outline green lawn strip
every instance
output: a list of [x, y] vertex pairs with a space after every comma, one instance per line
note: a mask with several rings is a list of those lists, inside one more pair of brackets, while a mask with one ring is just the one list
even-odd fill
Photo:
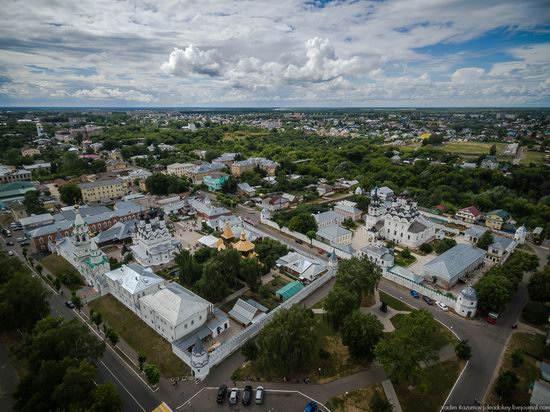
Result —
[[[519, 332], [513, 334], [507, 347], [499, 373], [507, 371], [513, 371], [520, 380], [513, 393], [506, 399], [502, 399], [494, 392], [494, 384], [487, 401], [492, 404], [498, 404], [500, 403], [522, 405], [529, 405], [530, 395], [530, 386], [536, 379], [539, 375], [539, 368], [536, 364], [543, 358], [544, 346], [544, 335], [540, 334], [535, 334]], [[524, 355], [522, 364], [516, 367], [513, 366], [512, 359], [512, 353], [517, 349], [523, 350]]]
[[398, 255], [397, 255], [395, 259], [395, 264], [400, 266], [407, 267], [411, 265], [417, 261], [416, 257], [412, 256], [408, 258], [404, 258]]
[[[318, 347], [312, 348], [313, 358], [312, 362], [306, 367], [292, 375], [286, 376], [287, 382], [302, 382], [304, 378], [309, 378], [312, 383], [327, 383], [356, 373], [366, 369], [370, 366], [369, 362], [355, 360], [350, 358], [347, 347], [343, 345], [340, 338], [324, 320], [322, 315], [317, 316], [319, 324], [318, 328], [321, 336], [319, 340], [320, 344]], [[278, 382], [283, 382], [283, 376], [276, 376], [268, 374], [264, 371], [257, 368], [253, 362], [247, 362], [235, 370], [232, 375], [232, 379], [237, 381], [246, 380]], [[329, 359], [323, 360], [319, 358], [319, 347], [330, 353]]]
[[190, 368], [185, 364], [172, 352], [171, 345], [144, 322], [140, 318], [109, 294], [89, 302], [89, 307], [100, 313], [105, 323], [116, 331], [125, 342], [136, 351], [142, 351], [147, 357], [148, 361], [157, 365], [161, 373], [165, 377], [172, 377], [190, 375]]
[[449, 393], [464, 366], [464, 362], [459, 360], [450, 360], [429, 366], [424, 369], [426, 381], [429, 390], [423, 391], [420, 384], [409, 390], [410, 383], [406, 382], [402, 382], [394, 385], [395, 390], [402, 408], [404, 412], [415, 412], [419, 411], [430, 412], [438, 412]]
[[384, 292], [379, 290], [379, 294], [380, 300], [381, 302], [385, 302], [388, 306], [396, 310], [401, 311], [410, 311], [414, 309], [414, 308], [408, 305], [404, 302]]
[[369, 406], [369, 402], [376, 392], [383, 399], [387, 399], [385, 393], [381, 384], [378, 384], [354, 390], [346, 394], [330, 398], [326, 405], [332, 412], [347, 412], [366, 411], [370, 411]]
[[85, 285], [85, 280], [75, 267], [70, 264], [66, 259], [58, 255], [53, 254], [46, 257], [39, 262], [44, 267], [54, 276], [59, 278], [65, 283], [66, 281], [63, 275], [69, 274], [73, 282], [79, 279], [76, 285], [67, 284], [68, 287], [73, 290], [78, 289], [78, 287]]
[[[430, 340], [434, 349], [439, 350], [449, 344], [455, 345], [458, 341], [454, 335], [445, 327], [437, 322], [438, 327], [434, 335]], [[396, 329], [400, 327], [408, 315], [406, 314], [395, 314], [390, 320]]]

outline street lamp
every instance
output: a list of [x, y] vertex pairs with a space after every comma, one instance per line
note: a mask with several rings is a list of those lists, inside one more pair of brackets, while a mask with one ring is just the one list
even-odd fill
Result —
[[319, 367], [318, 371], [319, 373], [319, 379], [321, 375], [321, 370], [323, 370]]

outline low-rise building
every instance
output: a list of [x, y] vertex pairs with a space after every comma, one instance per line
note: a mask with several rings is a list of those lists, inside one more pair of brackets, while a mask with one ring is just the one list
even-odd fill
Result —
[[331, 225], [317, 230], [316, 235], [317, 240], [332, 246], [341, 246], [350, 245], [352, 241], [352, 232], [338, 225]]
[[228, 176], [224, 174], [220, 173], [211, 173], [213, 174], [206, 175], [203, 179], [203, 183], [207, 186], [209, 190], [214, 191], [220, 191], [224, 183], [228, 180]]
[[0, 185], [0, 201], [6, 202], [7, 201], [11, 201], [23, 199], [25, 194], [30, 191], [36, 191], [36, 189], [32, 183], [30, 182], [16, 181], [18, 182], [14, 182]]
[[180, 177], [187, 176], [187, 174], [188, 170], [194, 167], [195, 165], [191, 163], [174, 163], [167, 166], [166, 167], [166, 174], [173, 175]]
[[481, 226], [473, 225], [468, 229], [464, 231], [464, 236], [465, 240], [473, 244], [477, 244], [477, 243], [481, 237], [487, 230], [486, 228]]
[[110, 199], [119, 198], [127, 194], [128, 190], [126, 183], [122, 179], [101, 180], [95, 181], [93, 182], [83, 183], [79, 185], [82, 193], [82, 198], [84, 203], [98, 202], [105, 199]]
[[485, 225], [490, 228], [496, 230], [501, 230], [502, 226], [510, 220], [511, 220], [511, 215], [507, 212], [501, 209], [497, 209], [490, 212], [486, 214], [486, 218]]
[[0, 184], [5, 184], [14, 182], [27, 181], [31, 181], [32, 175], [30, 171], [23, 169], [16, 169], [11, 167], [0, 165]]
[[343, 200], [336, 203], [333, 209], [338, 214], [342, 215], [346, 218], [352, 219], [354, 221], [361, 220], [362, 211], [356, 207], [358, 203], [346, 200]]
[[458, 244], [430, 261], [424, 265], [422, 275], [426, 281], [436, 283], [445, 288], [448, 289], [455, 285], [459, 279], [463, 279], [477, 269], [483, 265], [486, 252], [483, 250], [472, 245], [462, 244]]
[[32, 157], [36, 155], [40, 155], [41, 154], [40, 150], [36, 148], [31, 147], [29, 148], [25, 148], [21, 149], [21, 155], [25, 157]]
[[284, 256], [283, 256], [276, 261], [276, 265], [280, 270], [300, 279], [302, 281], [313, 281], [327, 271], [327, 267], [319, 262], [296, 252], [291, 252]]
[[389, 201], [395, 196], [395, 194], [393, 190], [386, 186], [378, 188], [376, 188], [372, 189], [370, 193], [371, 198], [375, 196], [376, 195], [380, 200], [384, 202]]
[[24, 232], [27, 233], [33, 229], [51, 224], [55, 221], [53, 216], [49, 213], [40, 214], [36, 215], [31, 213], [31, 216], [19, 219], [19, 222], [22, 226]]
[[385, 271], [394, 266], [395, 262], [395, 258], [393, 252], [393, 250], [380, 245], [368, 245], [356, 251], [356, 255], [361, 257], [365, 256], [372, 262], [376, 264], [380, 267]]
[[514, 240], [509, 238], [498, 236], [493, 236], [493, 243], [488, 246], [488, 250], [485, 259], [490, 262], [503, 263], [514, 251], [518, 243]]
[[324, 228], [330, 226], [337, 225], [343, 222], [344, 216], [334, 211], [327, 211], [325, 212], [318, 212], [317, 214], [313, 214], [315, 220], [317, 224], [318, 229]]
[[459, 210], [456, 212], [455, 217], [456, 219], [464, 221], [468, 223], [474, 223], [478, 221], [482, 216], [482, 214], [475, 206], [471, 206]]
[[498, 160], [497, 160], [496, 156], [486, 156], [481, 162], [480, 167], [483, 168], [487, 169], [491, 169], [493, 170], [498, 168], [499, 164]]
[[257, 167], [264, 171], [270, 176], [274, 176], [278, 163], [268, 159], [262, 158], [248, 158], [250, 159], [234, 162], [231, 166], [231, 174], [235, 176], [241, 176], [244, 172], [253, 170]]

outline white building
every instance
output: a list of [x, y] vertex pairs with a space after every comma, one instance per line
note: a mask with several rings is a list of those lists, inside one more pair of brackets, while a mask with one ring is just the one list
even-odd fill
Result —
[[171, 282], [153, 293], [140, 298], [140, 308], [141, 318], [158, 333], [170, 342], [172, 342], [190, 334], [204, 325], [214, 312], [214, 305], [192, 292], [178, 284]]
[[166, 167], [166, 174], [173, 175], [180, 177], [186, 176], [186, 175], [190, 169], [191, 169], [196, 165], [189, 163], [173, 163], [175, 164], [171, 164]]
[[509, 238], [498, 236], [493, 236], [493, 243], [488, 246], [488, 250], [485, 259], [490, 262], [504, 263], [507, 258], [511, 255], [517, 246], [517, 242], [514, 240]]
[[174, 239], [170, 233], [162, 216], [147, 219], [142, 215], [133, 236], [133, 244], [130, 248], [133, 254], [134, 259], [140, 264], [147, 267], [161, 265], [169, 263], [172, 259], [180, 244], [179, 240]]
[[392, 250], [383, 246], [379, 245], [368, 245], [356, 251], [356, 255], [360, 257], [366, 256], [370, 261], [376, 264], [380, 267], [385, 271], [394, 266], [395, 262], [395, 258]]
[[103, 293], [109, 293], [135, 313], [140, 316], [140, 310], [139, 299], [144, 296], [151, 294], [158, 290], [164, 282], [164, 279], [155, 274], [150, 268], [146, 268], [140, 265], [134, 263], [130, 263], [119, 268], [106, 273], [105, 277], [108, 289]]
[[341, 246], [350, 245], [352, 242], [352, 232], [338, 225], [330, 225], [317, 230], [316, 235], [317, 240], [323, 242], [332, 246]]
[[416, 202], [411, 199], [406, 192], [390, 201], [383, 201], [377, 194], [376, 188], [371, 200], [366, 217], [364, 229], [370, 237], [372, 242], [377, 237], [392, 241], [409, 248], [417, 249], [424, 243], [432, 241], [435, 237], [435, 227], [434, 223], [425, 219], [418, 211]]
[[317, 214], [313, 214], [315, 220], [317, 224], [318, 229], [324, 228], [329, 226], [336, 225], [342, 223], [345, 217], [341, 214], [337, 213], [334, 211], [327, 211], [325, 212], [318, 212]]
[[59, 255], [66, 259], [69, 263], [75, 267], [84, 278], [87, 284], [92, 286], [101, 293], [106, 286], [105, 280], [103, 275], [110, 270], [110, 265], [107, 256], [98, 248], [96, 242], [90, 239], [88, 226], [82, 218], [77, 207], [74, 222], [72, 226], [71, 237], [62, 238], [60, 231], [57, 232], [55, 240], [48, 243], [48, 248], [51, 252]]
[[289, 273], [294, 276], [296, 276], [301, 280], [312, 281], [327, 271], [327, 267], [319, 262], [296, 252], [291, 252], [286, 255], [279, 258], [276, 262], [277, 267], [284, 271]]
[[523, 225], [517, 229], [514, 235], [514, 240], [520, 245], [525, 243], [525, 240], [528, 234], [526, 227]]
[[468, 229], [464, 231], [464, 236], [465, 240], [473, 244], [476, 244], [483, 235], [488, 229], [484, 227], [480, 226], [473, 225]]
[[384, 202], [386, 201], [390, 201], [395, 195], [394, 191], [388, 187], [384, 186], [385, 187], [376, 188], [372, 189], [370, 193], [372, 199], [376, 195], [380, 200]]

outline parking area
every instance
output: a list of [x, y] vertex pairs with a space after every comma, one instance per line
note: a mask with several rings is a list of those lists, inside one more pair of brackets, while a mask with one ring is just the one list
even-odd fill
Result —
[[[243, 388], [240, 388], [239, 402], [235, 405], [229, 405], [227, 398], [223, 404], [216, 404], [217, 388], [206, 388], [187, 404], [177, 409], [183, 411], [202, 411], [207, 412], [230, 411], [237, 412], [252, 411], [263, 412], [267, 411], [274, 412], [302, 412], [310, 399], [300, 393], [289, 391], [270, 390], [266, 388], [266, 391], [263, 404], [259, 405], [252, 403], [249, 405], [242, 405], [242, 396]], [[324, 406], [319, 405], [318, 411], [329, 412]]]

